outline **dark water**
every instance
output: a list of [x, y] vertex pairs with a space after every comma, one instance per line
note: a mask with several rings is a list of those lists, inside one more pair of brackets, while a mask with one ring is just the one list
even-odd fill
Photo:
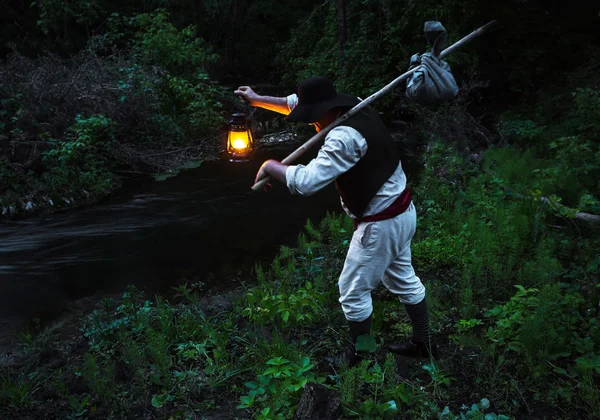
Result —
[[[33, 317], [49, 319], [60, 314], [68, 302], [85, 296], [106, 294], [121, 291], [130, 283], [144, 290], [163, 291], [183, 281], [202, 281], [211, 289], [227, 289], [239, 284], [239, 273], [243, 279], [257, 260], [269, 261], [282, 244], [294, 244], [307, 219], [320, 220], [328, 210], [342, 210], [334, 188], [328, 188], [311, 197], [292, 197], [284, 186], [276, 185], [269, 193], [256, 193], [249, 190], [261, 162], [268, 158], [282, 159], [298, 144], [261, 148], [250, 162], [234, 164], [224, 161], [205, 162], [199, 169], [187, 171], [164, 182], [147, 181], [131, 190], [122, 190], [105, 203], [82, 210], [0, 224], [0, 323], [29, 320]], [[315, 155], [315, 150], [302, 161]]]

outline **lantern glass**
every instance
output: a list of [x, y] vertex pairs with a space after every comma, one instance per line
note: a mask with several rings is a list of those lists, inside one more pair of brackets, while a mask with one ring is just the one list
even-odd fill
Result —
[[249, 129], [242, 131], [236, 131], [230, 130], [228, 136], [228, 152], [243, 152], [251, 148], [253, 143], [251, 131]]
[[234, 114], [232, 119], [229, 123], [229, 128], [227, 142], [227, 152], [232, 159], [247, 159], [252, 152], [254, 145], [253, 138], [249, 123], [244, 114]]

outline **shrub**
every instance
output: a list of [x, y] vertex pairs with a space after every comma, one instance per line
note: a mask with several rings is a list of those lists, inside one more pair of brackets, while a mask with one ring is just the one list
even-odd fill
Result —
[[102, 115], [93, 115], [88, 118], [78, 115], [75, 120], [75, 124], [66, 131], [66, 140], [49, 140], [54, 147], [44, 153], [43, 162], [47, 169], [43, 175], [42, 180], [52, 193], [57, 195], [69, 191], [88, 191], [95, 196], [103, 194], [112, 189], [117, 182], [113, 177], [111, 170], [115, 165], [113, 148], [117, 145], [114, 136], [115, 129], [114, 122]]

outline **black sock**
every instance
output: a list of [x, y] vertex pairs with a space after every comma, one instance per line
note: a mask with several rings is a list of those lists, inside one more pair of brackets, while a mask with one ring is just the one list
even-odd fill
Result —
[[413, 344], [429, 344], [430, 340], [429, 319], [426, 298], [424, 298], [421, 302], [415, 305], [411, 305], [405, 304], [405, 309], [411, 321], [413, 329], [412, 340]]
[[352, 343], [356, 343], [358, 337], [362, 335], [369, 335], [371, 327], [372, 315], [369, 315], [369, 317], [363, 321], [359, 322], [353, 321], [346, 321], [348, 322]]

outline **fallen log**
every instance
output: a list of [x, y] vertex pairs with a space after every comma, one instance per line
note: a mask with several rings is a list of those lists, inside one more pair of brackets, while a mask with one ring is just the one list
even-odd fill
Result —
[[[573, 218], [587, 222], [594, 223], [600, 223], [600, 215], [590, 214], [592, 213], [579, 212], [574, 209], [561, 204], [556, 202], [545, 196], [540, 196], [539, 200], [553, 208], [554, 210], [559, 212], [563, 210], [568, 213], [573, 214]], [[526, 196], [522, 194], [513, 192], [507, 188], [506, 191], [509, 194], [519, 199], [533, 199], [534, 197], [530, 196]]]
[[547, 197], [543, 196], [539, 198], [544, 203], [548, 204], [556, 210], [559, 211], [562, 209], [568, 211], [569, 213], [575, 212], [573, 217], [573, 218], [587, 222], [594, 223], [600, 223], [600, 215], [595, 215], [590, 213], [580, 212], [576, 212], [575, 209], [570, 208], [559, 203], [556, 203]]

